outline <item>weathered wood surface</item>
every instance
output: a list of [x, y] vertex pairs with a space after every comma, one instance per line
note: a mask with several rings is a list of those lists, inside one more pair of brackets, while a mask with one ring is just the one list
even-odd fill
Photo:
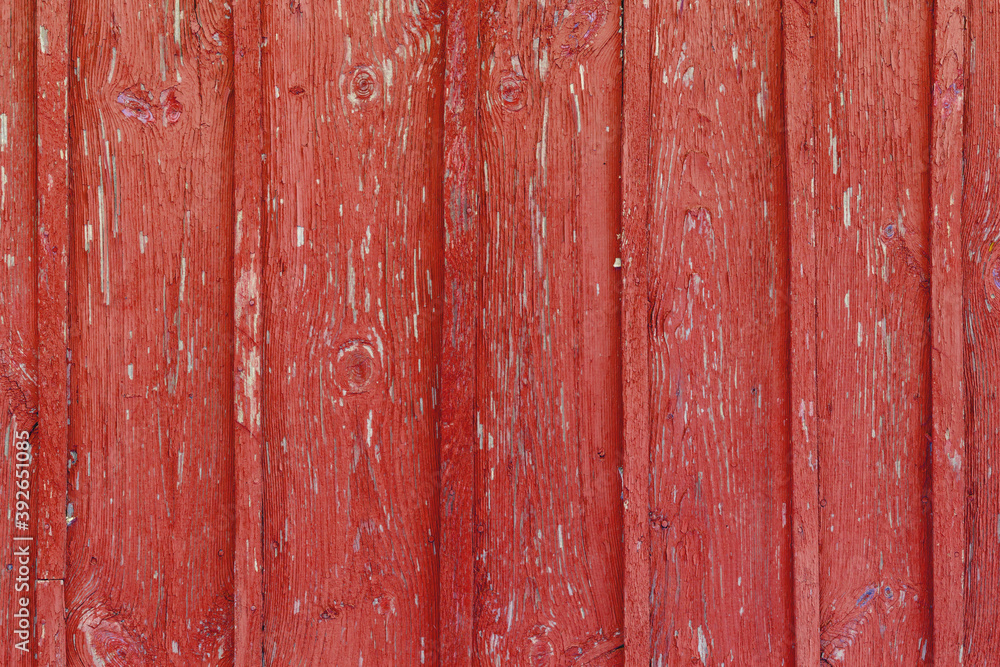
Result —
[[[17, 506], [18, 501], [37, 504], [37, 466], [32, 466], [33, 489], [19, 489], [17, 455], [24, 433], [33, 430], [37, 416], [35, 305], [35, 255], [31, 221], [35, 214], [35, 127], [32, 18], [33, 3], [22, 0], [0, 0], [0, 131], [0, 436], [5, 464], [0, 475], [0, 497], [3, 503], [3, 522], [0, 526], [0, 542], [4, 550], [0, 565], [0, 625], [4, 638], [0, 646], [0, 663], [14, 667], [32, 665], [32, 653], [17, 649], [16, 644], [22, 640], [15, 635], [22, 619], [14, 617], [22, 608], [19, 599], [26, 596], [34, 610], [34, 568], [30, 558], [18, 556], [19, 550], [29, 545], [35, 524], [19, 527], [16, 522], [27, 519], [25, 505]], [[21, 569], [26, 562], [27, 573]]]
[[495, 0], [480, 3], [479, 134], [483, 166], [479, 232], [481, 317], [477, 353], [476, 538], [474, 664], [622, 664], [622, 574], [620, 490], [621, 441], [620, 424], [617, 246], [619, 194], [621, 75], [620, 11], [616, 5], [595, 0], [549, 4]]
[[70, 103], [73, 206], [70, 293], [71, 404], [69, 490], [69, 569], [66, 589], [68, 662], [72, 665], [127, 664], [175, 665], [231, 661], [233, 648], [233, 508], [232, 345], [233, 152], [230, 8], [225, 2], [178, 1], [170, 6], [113, 1], [73, 4]]
[[785, 2], [783, 7], [784, 51], [786, 177], [789, 253], [788, 283], [790, 362], [789, 370], [790, 428], [792, 494], [790, 504], [790, 522], [793, 550], [793, 600], [795, 651], [795, 664], [813, 665], [820, 662], [820, 616], [818, 436], [816, 402], [817, 383], [816, 238], [817, 213], [815, 183], [817, 163], [816, 123], [812, 85], [812, 68], [816, 55], [811, 44], [816, 8], [814, 3]]
[[[650, 10], [649, 105], [650, 122], [647, 275], [648, 282], [650, 466], [648, 521], [651, 578], [649, 592], [652, 664], [789, 664], [792, 656], [791, 536], [788, 526], [789, 480], [787, 314], [787, 226], [782, 137], [783, 101], [780, 2], [741, 5], [712, 3], [655, 3]], [[626, 4], [638, 12], [643, 2]]]
[[[195, 2], [0, 0], [0, 421], [5, 457], [0, 493], [7, 505], [0, 573], [2, 665], [368, 664], [489, 665], [991, 664], [998, 632], [991, 597], [996, 580], [998, 491], [992, 478], [1000, 275], [992, 198], [1000, 28], [994, 6], [980, 0], [690, 2], [575, 0]], [[14, 650], [15, 536], [35, 538], [33, 657]], [[16, 433], [33, 429], [32, 526], [14, 527]]]
[[978, 0], [968, 3], [968, 51], [965, 77], [950, 79], [942, 76], [936, 113], [943, 113], [947, 105], [960, 110], [964, 92], [966, 101], [964, 146], [965, 178], [961, 256], [964, 296], [963, 319], [966, 392], [965, 455], [960, 462], [965, 478], [965, 549], [959, 556], [965, 558], [966, 582], [964, 613], [964, 664], [987, 664], [994, 661], [1000, 636], [1000, 626], [992, 599], [997, 583], [997, 568], [1000, 562], [1000, 490], [993, 472], [1000, 432], [1000, 402], [997, 398], [997, 386], [1000, 381], [1000, 302], [1000, 237], [994, 211], [1000, 206], [993, 181], [1000, 153], [1000, 143], [996, 134], [1000, 56], [996, 49], [982, 48], [1000, 28], [1000, 17], [995, 6]]
[[264, 437], [265, 441], [264, 568], [265, 664], [422, 664], [438, 662], [438, 402], [442, 279], [444, 4], [436, 0], [407, 3], [318, 2], [266, 3], [263, 9], [263, 76], [267, 144], [266, 199], [269, 219], [264, 270]]
[[234, 358], [233, 379], [235, 510], [234, 593], [234, 664], [240, 667], [255, 667], [261, 663], [264, 623], [263, 594], [264, 578], [263, 526], [264, 472], [262, 387], [263, 339], [263, 227], [265, 207], [264, 193], [264, 129], [261, 49], [263, 44], [260, 3], [254, 0], [236, 0], [233, 4], [234, 190], [235, 215], [233, 268]]
[[477, 484], [478, 419], [477, 386], [477, 342], [481, 307], [479, 277], [481, 268], [480, 235], [481, 167], [478, 120], [480, 108], [480, 4], [477, 0], [447, 5], [445, 96], [444, 279], [441, 366], [440, 486], [440, 577], [439, 642], [441, 664], [469, 667], [473, 664], [476, 598], [474, 568], [477, 534], [475, 507]]
[[813, 338], [816, 372], [815, 421], [819, 495], [819, 538], [820, 648], [823, 659], [837, 664], [917, 664], [931, 658], [930, 460], [929, 453], [931, 419], [930, 334], [929, 190], [931, 18], [928, 3], [917, 1], [889, 4], [873, 1], [818, 4], [812, 21], [811, 96], [814, 165], [798, 164], [808, 170], [814, 194], [815, 223], [805, 215], [794, 217], [791, 225], [814, 231], [816, 324]]
[[[933, 658], [936, 664], [959, 665], [969, 656], [971, 665], [984, 661], [968, 651], [965, 645], [966, 546], [966, 489], [969, 460], [966, 454], [966, 383], [964, 369], [965, 342], [963, 293], [966, 261], [963, 255], [964, 151], [965, 89], [968, 81], [967, 34], [968, 6], [966, 0], [940, 0], [935, 4], [934, 17], [930, 165], [932, 384], [932, 499], [933, 530], [932, 571]], [[988, 550], [995, 542], [987, 531], [981, 543]]]

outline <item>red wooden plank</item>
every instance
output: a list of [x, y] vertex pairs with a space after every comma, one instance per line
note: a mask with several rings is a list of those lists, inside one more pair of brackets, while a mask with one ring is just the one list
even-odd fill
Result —
[[621, 85], [620, 7], [600, 0], [559, 5], [495, 0], [482, 3], [479, 129], [484, 173], [480, 223], [482, 325], [477, 365], [479, 439], [477, 455], [475, 664], [544, 664], [559, 661], [601, 665], [622, 664], [621, 437], [619, 313], [619, 279], [616, 268], [619, 197]]
[[816, 148], [815, 187], [817, 206], [816, 235], [818, 460], [820, 484], [821, 651], [828, 663], [851, 665], [892, 664], [916, 665], [931, 659], [929, 478], [930, 380], [930, 284], [927, 152], [930, 142], [931, 17], [928, 3], [918, 0], [890, 3], [878, 0], [816, 4], [813, 75]]
[[462, 667], [472, 665], [475, 592], [474, 588], [476, 463], [477, 388], [476, 353], [478, 322], [482, 311], [479, 290], [480, 271], [479, 198], [481, 182], [478, 136], [480, 50], [478, 45], [480, 13], [479, 0], [448, 3], [445, 83], [444, 296], [441, 377], [440, 603], [440, 663]]
[[[39, 427], [34, 438], [37, 473], [38, 507], [36, 521], [37, 579], [61, 579], [65, 576], [66, 558], [67, 427], [68, 417], [67, 394], [68, 306], [67, 282], [69, 193], [68, 186], [68, 114], [67, 103], [69, 63], [68, 23], [68, 2], [64, 0], [38, 0], [36, 14], [39, 36], [35, 58], [37, 131], [37, 266], [38, 408]], [[51, 608], [59, 617], [45, 620], [57, 624], [63, 615], [63, 605], [53, 602]], [[63, 586], [52, 586], [49, 590], [52, 595], [61, 593]]]
[[962, 244], [964, 91], [966, 83], [966, 32], [967, 10], [965, 0], [936, 0], [934, 10], [933, 107], [931, 121], [931, 270], [932, 372], [933, 429], [932, 433], [933, 517], [933, 651], [935, 663], [956, 665], [963, 662], [965, 607], [966, 479], [964, 367], [963, 274]]
[[818, 475], [816, 392], [817, 388], [816, 361], [817, 336], [816, 323], [816, 201], [815, 197], [816, 157], [815, 115], [812, 82], [814, 59], [812, 40], [815, 22], [815, 4], [786, 0], [783, 5], [786, 145], [789, 230], [790, 389], [792, 466], [792, 512], [795, 664], [812, 665], [820, 662], [819, 480]]
[[261, 77], [261, 3], [257, 0], [236, 0], [233, 5], [234, 47], [234, 181], [236, 210], [233, 264], [234, 303], [234, 440], [236, 531], [234, 577], [234, 664], [238, 667], [260, 666], [263, 652], [263, 454], [261, 377], [263, 358], [262, 244], [264, 191], [263, 186], [264, 153], [262, 84]]
[[72, 373], [70, 499], [74, 521], [69, 529], [67, 649], [69, 664], [133, 664], [184, 665], [233, 661], [233, 613], [232, 302], [233, 218], [230, 9], [226, 3], [179, 0], [170, 4], [106, 0], [71, 4], [71, 156], [73, 197], [70, 302]]
[[649, 281], [651, 454], [650, 531], [653, 664], [789, 664], [792, 659], [792, 618], [789, 454], [787, 260], [787, 229], [783, 127], [781, 7], [777, 1], [754, 3], [653, 3], [651, 10], [651, 52], [649, 65], [651, 134]]
[[[979, 46], [991, 42], [1000, 29], [1000, 21], [995, 4], [976, 0], [968, 3], [968, 45], [965, 98], [964, 140], [965, 184], [962, 214], [962, 242], [961, 255], [964, 298], [964, 386], [966, 399], [965, 454], [961, 461], [966, 496], [964, 548], [958, 558], [965, 558], [967, 588], [965, 597], [963, 663], [970, 665], [994, 663], [1000, 636], [995, 600], [997, 569], [1000, 565], [1000, 491], [995, 470], [1000, 410], [997, 389], [1000, 367], [1000, 246], [1000, 228], [995, 217], [998, 201], [994, 179], [1000, 153], [1000, 138], [997, 133], [1000, 74], [1000, 51]], [[961, 113], [964, 78], [948, 80], [947, 75], [937, 80], [934, 114], [943, 114], [947, 104]], [[961, 480], [943, 477], [934, 481], [958, 486]], [[944, 504], [945, 517], [954, 505]], [[948, 282], [943, 289], [956, 289]]]
[[[15, 636], [22, 620], [30, 625], [36, 609], [33, 583], [35, 546], [31, 539], [38, 524], [34, 516], [23, 516], [24, 507], [17, 506], [27, 493], [34, 512], [37, 507], [39, 485], [37, 466], [31, 465], [28, 489], [21, 489], [17, 457], [23, 437], [36, 423], [35, 261], [33, 227], [35, 212], [35, 83], [30, 58], [35, 40], [32, 3], [24, 0], [0, 0], [0, 183], [0, 435], [4, 464], [0, 473], [0, 500], [4, 508], [0, 531], [3, 554], [0, 560], [0, 624], [5, 638], [0, 645], [0, 663], [14, 667], [31, 665], [35, 637]], [[30, 554], [23, 557], [19, 554], [27, 546]], [[27, 527], [16, 523], [26, 519]], [[20, 605], [25, 598], [28, 606]]]
[[270, 664], [435, 664], [438, 639], [438, 470], [437, 433], [442, 249], [444, 11], [442, 2], [372, 3], [366, 1], [267, 3], [263, 7], [265, 116], [268, 140], [266, 182], [270, 223], [266, 234], [264, 395], [265, 477], [265, 660]]
[[622, 306], [623, 472], [623, 538], [625, 569], [624, 592], [624, 635], [626, 667], [649, 667], [651, 654], [650, 581], [650, 401], [650, 349], [649, 330], [651, 307], [649, 296], [649, 228], [651, 165], [650, 140], [652, 136], [650, 102], [651, 74], [650, 11], [648, 3], [631, 0], [624, 4], [624, 86], [622, 124], [622, 213], [621, 254]]
[[35, 626], [36, 638], [36, 666], [41, 667], [53, 667], [66, 664], [65, 608], [64, 585], [63, 580], [38, 580], [36, 584], [37, 617]]

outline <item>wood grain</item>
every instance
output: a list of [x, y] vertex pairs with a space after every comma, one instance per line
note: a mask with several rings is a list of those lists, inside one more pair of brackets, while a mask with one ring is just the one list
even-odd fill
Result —
[[623, 428], [623, 543], [625, 570], [624, 585], [624, 638], [626, 667], [649, 667], [652, 653], [651, 636], [650, 479], [651, 424], [650, 403], [650, 339], [651, 307], [649, 282], [651, 179], [651, 121], [650, 100], [653, 82], [651, 66], [650, 9], [647, 3], [624, 2], [624, 70], [622, 126], [622, 197], [620, 251], [622, 291], [621, 321]]
[[441, 365], [440, 498], [440, 659], [443, 664], [465, 667], [472, 665], [475, 603], [474, 571], [476, 528], [474, 512], [477, 484], [477, 347], [481, 306], [479, 283], [481, 265], [479, 208], [481, 184], [478, 118], [480, 109], [479, 71], [480, 67], [479, 28], [480, 8], [478, 0], [447, 4], [447, 53], [445, 82], [444, 295]]
[[783, 2], [785, 108], [788, 209], [789, 267], [790, 396], [791, 422], [792, 514], [795, 665], [819, 665], [821, 657], [820, 639], [819, 494], [816, 393], [817, 389], [817, 305], [816, 227], [817, 207], [815, 188], [817, 160], [816, 116], [812, 79], [815, 56], [812, 41], [816, 18], [815, 3]]
[[916, 665], [931, 660], [930, 458], [929, 449], [931, 420], [930, 343], [929, 187], [931, 22], [929, 4], [920, 0], [892, 3], [865, 1], [816, 4], [813, 77], [816, 149], [816, 336], [820, 538], [821, 652], [827, 663], [851, 665], [892, 664]]
[[483, 164], [480, 227], [482, 326], [477, 365], [478, 430], [476, 516], [476, 664], [622, 664], [621, 439], [619, 312], [619, 279], [615, 267], [620, 199], [619, 176], [620, 134], [621, 76], [620, 7], [600, 0], [555, 5], [497, 0], [482, 3], [479, 129]]
[[[34, 38], [33, 4], [22, 0], [0, 0], [0, 177], [0, 433], [5, 464], [0, 475], [0, 499], [3, 503], [3, 520], [0, 524], [0, 543], [5, 548], [0, 564], [0, 624], [5, 638], [0, 645], [0, 663], [14, 667], [32, 665], [32, 653], [14, 647], [23, 639], [13, 634], [21, 626], [14, 614], [21, 609], [20, 598], [27, 597], [34, 610], [34, 568], [30, 558], [21, 558], [14, 550], [27, 545], [37, 527], [37, 521], [25, 528], [16, 528], [19, 497], [16, 457], [23, 434], [34, 429], [37, 417], [35, 298], [36, 269], [33, 228], [36, 188]], [[31, 511], [37, 511], [38, 469], [34, 464], [31, 470]], [[20, 571], [25, 564], [29, 572]], [[38, 554], [32, 544], [31, 553]]]
[[[69, 201], [68, 178], [68, 83], [69, 79], [68, 4], [65, 0], [39, 0], [36, 7], [36, 20], [39, 38], [36, 42], [37, 183], [36, 187], [37, 318], [38, 428], [34, 437], [38, 499], [36, 522], [37, 579], [64, 579], [66, 566], [67, 424], [68, 284]], [[62, 586], [51, 586], [52, 596], [62, 591]], [[52, 608], [62, 617], [62, 605], [53, 604]]]
[[443, 2], [302, 2], [263, 5], [263, 33], [268, 37], [263, 57], [267, 154], [266, 188], [269, 222], [266, 236], [264, 373], [265, 501], [265, 664], [437, 664], [438, 636], [438, 394], [441, 350], [444, 20]]
[[64, 581], [57, 579], [36, 581], [36, 611], [37, 615], [35, 625], [35, 664], [39, 667], [53, 667], [66, 664], [66, 642]]
[[261, 4], [259, 0], [237, 0], [233, 3], [234, 157], [233, 165], [235, 215], [233, 263], [234, 361], [233, 385], [235, 493], [234, 631], [234, 664], [238, 667], [255, 667], [262, 663], [264, 618], [263, 593], [264, 574], [263, 533], [264, 478], [262, 389], [263, 351], [263, 284], [264, 163], [263, 92], [261, 74]]
[[652, 145], [649, 268], [651, 458], [650, 527], [653, 664], [788, 664], [792, 658], [792, 622], [789, 454], [787, 261], [788, 251], [784, 154], [781, 19], [779, 2], [744, 3], [655, 3], [651, 10], [650, 104]]
[[179, 0], [171, 5], [110, 0], [74, 4], [71, 19], [71, 157], [73, 197], [70, 298], [71, 348], [70, 504], [67, 647], [70, 665], [227, 663], [233, 660], [233, 446], [232, 437], [233, 301], [232, 58], [230, 8], [226, 2]]
[[962, 255], [964, 160], [964, 100], [967, 77], [966, 40], [967, 5], [964, 0], [937, 0], [934, 7], [933, 100], [931, 115], [930, 213], [931, 221], [932, 413], [933, 603], [933, 655], [936, 664], [961, 664], [964, 659], [965, 616], [966, 474], [968, 463], [965, 434], [966, 426], [963, 303], [965, 261]]
[[[953, 622], [953, 630], [964, 629], [963, 664], [986, 664], [993, 661], [1000, 636], [993, 594], [1000, 580], [997, 569], [1000, 559], [1000, 499], [997, 494], [1000, 489], [992, 471], [1000, 429], [1000, 404], [996, 392], [1000, 368], [1000, 319], [998, 315], [1000, 292], [1000, 231], [993, 210], [999, 203], [992, 183], [1000, 152], [1000, 141], [996, 135], [1000, 53], [993, 49], [981, 47], [1000, 30], [1000, 17], [994, 4], [978, 1], [968, 2], [968, 64], [965, 94], [964, 144], [965, 180], [961, 255], [964, 301], [962, 308], [966, 399], [965, 456], [960, 460], [966, 492], [964, 549], [957, 558], [965, 558], [966, 584], [963, 625]], [[943, 113], [945, 102], [961, 110], [963, 79], [941, 78], [935, 113]], [[950, 504], [943, 507], [946, 512], [959, 509]], [[943, 480], [954, 485], [959, 481], [953, 477]]]

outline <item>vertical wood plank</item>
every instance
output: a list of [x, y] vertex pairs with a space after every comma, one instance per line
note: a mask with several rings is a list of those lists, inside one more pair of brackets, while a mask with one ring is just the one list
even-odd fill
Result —
[[440, 1], [393, 2], [296, 0], [291, 3], [267, 3], [263, 6], [265, 115], [267, 127], [265, 309], [264, 429], [265, 445], [265, 664], [314, 664], [438, 664], [438, 402], [442, 280], [444, 3]]
[[[964, 301], [963, 312], [966, 413], [965, 436], [966, 451], [962, 463], [966, 500], [964, 515], [966, 519], [964, 549], [967, 588], [965, 603], [963, 664], [987, 664], [994, 660], [1000, 640], [995, 601], [1000, 563], [1000, 486], [993, 468], [997, 461], [997, 443], [1000, 438], [1000, 404], [996, 389], [1000, 380], [1000, 230], [994, 211], [1000, 204], [993, 181], [999, 164], [1000, 142], [996, 132], [1000, 100], [1000, 51], [986, 47], [1000, 30], [1000, 17], [994, 4], [977, 0], [968, 3], [968, 86], [965, 90], [964, 147], [965, 175], [961, 253]], [[941, 89], [936, 97], [935, 114], [943, 114], [946, 104], [961, 109], [963, 81], [945, 77], [937, 82]], [[953, 476], [940, 481], [959, 483]]]
[[69, 9], [67, 0], [39, 0], [36, 5], [37, 45], [35, 63], [37, 135], [36, 236], [37, 274], [37, 337], [38, 423], [33, 446], [36, 463], [37, 515], [35, 519], [36, 551], [38, 664], [57, 666], [66, 664], [64, 579], [66, 570], [67, 456], [68, 405], [67, 400], [69, 206], [68, 159]]
[[479, 438], [477, 457], [475, 663], [545, 664], [560, 661], [605, 665], [622, 665], [621, 435], [618, 253], [620, 133], [621, 93], [620, 6], [601, 0], [549, 4], [492, 0], [482, 3], [479, 99], [483, 182], [480, 222], [482, 329], [477, 361]]
[[963, 662], [965, 612], [966, 494], [965, 403], [964, 382], [963, 270], [962, 243], [964, 101], [966, 80], [966, 34], [967, 6], [965, 0], [936, 0], [934, 7], [933, 105], [931, 123], [931, 181], [930, 185], [931, 239], [932, 404], [933, 409], [932, 454], [933, 496], [933, 652], [935, 664], [957, 665]]
[[477, 427], [477, 335], [482, 308], [479, 293], [480, 263], [479, 205], [481, 181], [478, 136], [480, 50], [479, 45], [480, 6], [478, 0], [447, 4], [445, 100], [444, 275], [444, 306], [441, 366], [440, 617], [440, 658], [443, 665], [470, 667], [473, 655], [474, 605], [475, 516]]
[[[38, 553], [31, 538], [38, 525], [35, 517], [17, 514], [19, 483], [17, 462], [18, 442], [35, 427], [37, 415], [36, 370], [35, 289], [36, 273], [34, 233], [36, 181], [35, 92], [34, 59], [35, 42], [34, 3], [27, 0], [0, 0], [0, 182], [0, 435], [4, 464], [0, 473], [0, 499], [4, 508], [0, 531], [3, 554], [0, 560], [0, 628], [4, 629], [4, 640], [0, 645], [0, 663], [14, 667], [32, 665], [35, 636], [23, 638], [14, 634], [20, 627], [21, 598], [28, 598], [27, 621], [30, 628], [35, 609], [34, 564], [31, 557], [20, 557], [20, 549], [29, 546], [32, 557]], [[39, 490], [37, 465], [31, 464], [29, 494], [35, 511]], [[27, 526], [16, 523], [27, 518]], [[20, 570], [25, 561], [28, 572]]]
[[651, 484], [649, 511], [653, 664], [789, 664], [792, 660], [793, 624], [789, 463], [788, 251], [783, 126], [781, 6], [776, 0], [750, 4], [708, 1], [699, 3], [652, 3], [649, 69], [652, 165], [646, 186], [651, 190], [649, 261]]
[[650, 339], [651, 305], [649, 297], [650, 206], [652, 114], [649, 106], [652, 86], [651, 67], [650, 12], [649, 3], [627, 0], [624, 4], [624, 71], [622, 125], [622, 214], [620, 246], [621, 253], [622, 319], [623, 477], [624, 612], [625, 667], [649, 667], [651, 656], [650, 502]]
[[792, 467], [792, 514], [795, 665], [811, 665], [820, 663], [819, 479], [818, 474], [816, 393], [817, 389], [816, 358], [817, 342], [816, 315], [816, 209], [815, 186], [817, 153], [814, 100], [812, 83], [814, 54], [812, 42], [815, 22], [815, 4], [786, 0], [783, 4], [785, 109], [789, 235], [790, 390]]
[[[65, 577], [66, 545], [67, 438], [68, 256], [69, 191], [68, 186], [68, 74], [69, 70], [68, 7], [66, 0], [39, 0], [36, 7], [39, 36], [36, 55], [37, 171], [37, 299], [39, 426], [34, 437], [37, 466], [38, 511], [37, 516], [37, 579], [61, 579]], [[55, 586], [50, 588], [52, 595], [64, 589]]]
[[234, 197], [235, 207], [233, 273], [234, 295], [234, 454], [236, 523], [234, 577], [234, 664], [238, 667], [259, 667], [263, 659], [263, 566], [263, 496], [264, 492], [262, 415], [263, 315], [264, 304], [262, 300], [264, 171], [263, 94], [261, 75], [261, 0], [236, 0], [233, 4], [234, 120]]
[[68, 662], [73, 665], [106, 663], [176, 665], [232, 662], [233, 656], [233, 326], [232, 36], [230, 6], [221, 0], [178, 0], [169, 4], [128, 0], [71, 3], [71, 155], [73, 206], [70, 292], [71, 350], [70, 505], [67, 642]]
[[930, 451], [931, 422], [929, 209], [930, 77], [932, 24], [929, 3], [918, 0], [890, 3], [879, 0], [843, 0], [816, 5], [813, 74], [816, 149], [815, 188], [817, 205], [816, 238], [817, 447], [820, 487], [821, 652], [827, 663], [851, 665], [894, 664], [918, 665], [931, 660]]

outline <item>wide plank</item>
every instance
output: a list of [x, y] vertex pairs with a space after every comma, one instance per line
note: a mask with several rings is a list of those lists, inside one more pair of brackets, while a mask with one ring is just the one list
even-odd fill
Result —
[[125, 0], [72, 4], [70, 73], [72, 206], [70, 288], [71, 393], [67, 647], [69, 665], [134, 664], [179, 665], [232, 662], [233, 645], [233, 580], [232, 275], [233, 231], [231, 10], [226, 2], [182, 0], [170, 4]]
[[263, 6], [263, 77], [267, 167], [265, 175], [267, 218], [264, 267], [264, 560], [265, 612], [264, 659], [266, 664], [436, 664], [438, 638], [438, 430], [442, 278], [444, 2], [291, 1]]

